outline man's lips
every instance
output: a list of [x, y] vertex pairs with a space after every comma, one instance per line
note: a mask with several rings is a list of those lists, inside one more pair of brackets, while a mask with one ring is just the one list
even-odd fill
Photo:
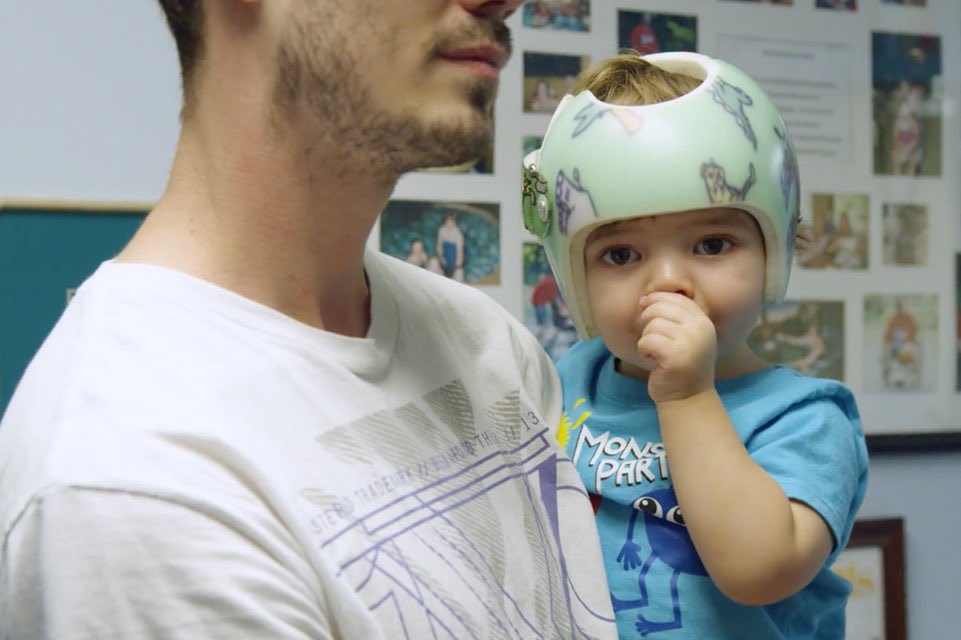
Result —
[[448, 60], [467, 63], [474, 62], [485, 64], [490, 66], [499, 71], [507, 62], [508, 54], [506, 49], [496, 44], [483, 44], [485, 45], [464, 46], [442, 52], [441, 57]]

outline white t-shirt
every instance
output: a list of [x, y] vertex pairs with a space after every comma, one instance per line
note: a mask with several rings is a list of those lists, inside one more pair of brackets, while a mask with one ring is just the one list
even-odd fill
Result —
[[258, 303], [182, 273], [147, 265], [105, 263], [83, 286], [27, 371], [0, 426], [0, 636], [3, 640], [146, 638], [358, 638], [616, 638], [591, 510], [574, 468], [554, 442], [562, 402], [556, 375], [534, 339], [508, 314], [478, 291], [377, 253], [367, 253], [365, 264], [370, 284], [372, 321], [368, 338], [350, 338], [311, 328]]

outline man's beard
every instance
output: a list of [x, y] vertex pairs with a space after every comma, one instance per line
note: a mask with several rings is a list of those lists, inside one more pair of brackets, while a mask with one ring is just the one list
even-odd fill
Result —
[[[332, 146], [327, 151], [341, 153], [344, 160], [360, 160], [370, 169], [397, 175], [416, 169], [453, 166], [471, 162], [487, 153], [492, 140], [492, 106], [496, 91], [492, 84], [478, 82], [469, 88], [468, 101], [472, 111], [428, 121], [414, 113], [399, 114], [373, 108], [370, 89], [357, 76], [357, 65], [349, 52], [354, 39], [329, 28], [334, 21], [324, 15], [292, 19], [279, 51], [279, 80], [275, 91], [276, 103], [275, 117], [281, 122], [303, 106], [321, 131], [317, 144]], [[471, 34], [459, 33], [440, 38], [431, 49], [438, 50], [447, 43]], [[498, 41], [510, 37], [497, 32]], [[507, 30], [501, 24], [490, 28]], [[316, 25], [321, 21], [326, 22], [323, 29]]]

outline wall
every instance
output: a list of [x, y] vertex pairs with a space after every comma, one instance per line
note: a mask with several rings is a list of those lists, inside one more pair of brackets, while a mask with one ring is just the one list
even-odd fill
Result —
[[[58, 199], [96, 201], [154, 201], [162, 191], [176, 140], [179, 100], [175, 53], [158, 10], [152, 0], [94, 0], [38, 0], [0, 4], [0, 198]], [[961, 452], [875, 455], [872, 461], [870, 488], [861, 517], [902, 516], [906, 519], [907, 602], [910, 637], [925, 639], [956, 637], [961, 624], [958, 596], [961, 591], [961, 506], [951, 492], [961, 484]], [[502, 285], [485, 289], [515, 314], [521, 315], [520, 244], [526, 240], [516, 203], [522, 135], [543, 132], [547, 116], [521, 113], [521, 58], [526, 47], [558, 52], [576, 49], [597, 58], [614, 53], [614, 27], [607, 12], [599, 10], [592, 34], [531, 34], [514, 19], [516, 54], [504, 73], [502, 96], [497, 109], [498, 137], [493, 176], [411, 175], [399, 184], [396, 197], [461, 200], [473, 193], [502, 203], [501, 225]], [[720, 1], [621, 1], [618, 7], [684, 13], [700, 8], [701, 50], [710, 54], [723, 21], [764, 27], [765, 22], [808, 36], [821, 19], [810, 6], [814, 0], [798, 0], [789, 15], [783, 7], [748, 7]], [[961, 14], [956, 0], [929, 0], [927, 24], [938, 25], [944, 47], [946, 158], [944, 183], [957, 187], [959, 171], [958, 98]], [[877, 0], [860, 0], [860, 13], [840, 17], [823, 37], [850, 38], [860, 65], [869, 46], [863, 21], [872, 20], [886, 28], [897, 29], [906, 10], [880, 9]], [[944, 215], [941, 250], [957, 251], [957, 199], [952, 197], [952, 206]], [[809, 164], [801, 169], [834, 184], [845, 182], [845, 176], [823, 176], [823, 170]], [[854, 134], [859, 144], [870, 139], [870, 132], [860, 128]], [[870, 99], [858, 94], [852, 99], [864, 106]], [[952, 281], [936, 285], [952, 291]]]

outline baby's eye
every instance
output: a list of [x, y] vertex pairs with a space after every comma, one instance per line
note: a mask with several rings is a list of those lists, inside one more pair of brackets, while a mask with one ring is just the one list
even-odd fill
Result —
[[695, 253], [707, 255], [717, 255], [729, 249], [732, 245], [731, 241], [722, 237], [711, 237], [700, 241], [695, 248]]
[[628, 247], [621, 246], [609, 249], [602, 254], [602, 259], [606, 262], [613, 265], [620, 266], [625, 265], [636, 260], [639, 256], [634, 250]]

